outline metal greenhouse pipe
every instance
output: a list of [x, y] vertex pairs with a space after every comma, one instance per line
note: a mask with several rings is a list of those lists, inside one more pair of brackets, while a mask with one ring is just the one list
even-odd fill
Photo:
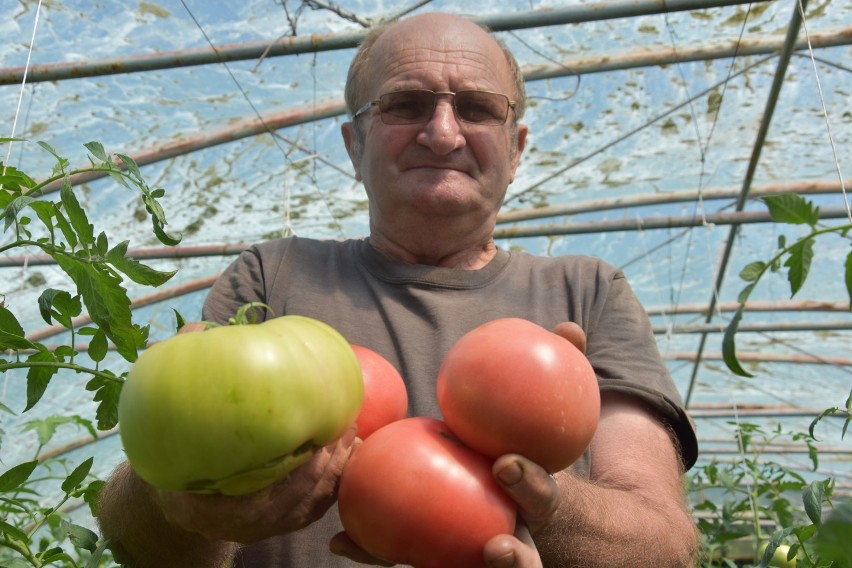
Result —
[[[498, 215], [497, 223], [502, 224], [549, 217], [643, 206], [696, 201], [699, 197], [705, 200], [736, 198], [740, 193], [741, 188], [710, 188], [702, 190], [685, 190], [621, 197], [610, 199], [590, 200], [573, 203], [503, 212]], [[767, 184], [753, 187], [751, 196], [762, 196], [789, 192], [800, 194], [819, 194], [842, 193], [841, 183], [836, 180], [814, 180], [797, 182]]]
[[[739, 212], [720, 212], [706, 214], [702, 216], [694, 215], [650, 217], [635, 219], [621, 219], [609, 221], [595, 221], [525, 226], [497, 229], [493, 235], [497, 239], [524, 238], [546, 236], [628, 231], [640, 231], [654, 229], [665, 229], [702, 226], [707, 223], [714, 225], [736, 225], [774, 222], [768, 211], [743, 211]], [[847, 214], [845, 206], [819, 208], [820, 219], [831, 219], [846, 218]]]
[[[741, 332], [779, 332], [802, 331], [825, 331], [852, 330], [852, 320], [837, 320], [835, 321], [808, 322], [766, 323], [743, 323], [737, 328]], [[653, 333], [659, 335], [672, 333], [679, 334], [700, 334], [705, 335], [713, 333], [724, 333], [724, 328], [718, 324], [708, 323], [669, 326], [665, 325], [658, 325], [652, 326]], [[696, 352], [696, 361], [700, 363], [704, 354]]]
[[[845, 312], [849, 311], [849, 302], [833, 301], [798, 300], [788, 301], [750, 301], [746, 303], [745, 308], [747, 312], [822, 311], [832, 311]], [[706, 314], [708, 309], [707, 304], [682, 304], [674, 306], [648, 306], [645, 311], [649, 316], [691, 314]], [[737, 302], [726, 302], [717, 304], [716, 309], [722, 312], [736, 311], [741, 305]]]
[[[778, 98], [782, 89], [788, 65], [792, 56], [802, 21], [802, 13], [806, 9], [808, 0], [793, 0], [793, 13], [787, 28], [786, 41], [781, 51], [760, 124], [740, 194], [736, 204], [736, 212], [743, 211], [746, 202], [768, 132]], [[727, 267], [731, 257], [739, 226], [735, 222], [730, 228], [729, 233], [724, 245], [713, 290], [709, 303], [710, 308], [706, 320], [708, 324], [713, 320], [717, 296], [716, 291], [721, 290], [727, 271]], [[685, 403], [689, 405], [700, 365], [695, 362], [685, 398]], [[702, 335], [697, 351], [699, 358], [706, 345], [707, 335]]]
[[[742, 353], [738, 352], [737, 359], [742, 362], [777, 362], [803, 364], [817, 364], [837, 366], [852, 366], [852, 358], [846, 357], [825, 356], [806, 354], [777, 354], [757, 352], [758, 353], [746, 352]], [[664, 360], [692, 361], [697, 361], [698, 355], [693, 352], [669, 352], [662, 354]], [[722, 353], [705, 353], [701, 355], [701, 363], [711, 360], [716, 361], [724, 360]]]
[[[338, 34], [313, 34], [309, 36], [283, 37], [273, 41], [258, 41], [207, 48], [200, 48], [125, 57], [101, 59], [87, 62], [61, 63], [30, 66], [27, 75], [27, 82], [38, 82], [166, 69], [279, 56], [354, 48], [361, 42], [367, 30]], [[536, 10], [506, 15], [493, 15], [474, 19], [495, 31], [499, 31], [570, 24], [710, 8], [751, 3], [746, 0], [620, 0], [586, 5], [576, 5], [558, 9]], [[24, 67], [0, 69], [0, 85], [19, 84], [23, 81]], [[755, 0], [762, 3], [770, 0]]]
[[[234, 124], [220, 129], [196, 135], [180, 138], [164, 146], [145, 149], [135, 153], [125, 152], [139, 164], [148, 164], [217, 145], [295, 125], [346, 114], [345, 104], [338, 100], [307, 107], [302, 107], [269, 113], [259, 118], [254, 116], [245, 118]], [[525, 73], [527, 80], [532, 81], [555, 77], [678, 62], [679, 58], [671, 59], [671, 49], [659, 49], [637, 54], [635, 50], [627, 50], [591, 60], [587, 57], [573, 58], [555, 66], [539, 67]], [[852, 44], [852, 27], [821, 34], [812, 34], [813, 46], [823, 47]], [[707, 59], [726, 57], [731, 53], [731, 47], [699, 46], [692, 51], [704, 53]], [[70, 178], [72, 185], [107, 177], [99, 172], [92, 172]], [[754, 53], [775, 53], [780, 45], [777, 40], [763, 40], [763, 52], [755, 49]], [[59, 182], [46, 186], [45, 192], [57, 191], [59, 187]], [[709, 89], [692, 97], [689, 101], [697, 99], [716, 87], [715, 85]], [[676, 111], [677, 107], [664, 114]], [[687, 61], [691, 54], [687, 51]], [[687, 105], [688, 101], [679, 106]]]

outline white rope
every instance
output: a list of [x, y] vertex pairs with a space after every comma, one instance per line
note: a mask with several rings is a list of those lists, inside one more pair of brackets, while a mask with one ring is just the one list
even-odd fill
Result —
[[807, 28], [805, 15], [802, 0], [798, 0], [797, 4], [800, 14], [802, 22], [802, 28], [808, 45], [808, 49], [814, 73], [815, 81], [822, 107], [823, 114], [826, 125], [830, 145], [832, 150], [835, 166], [844, 198], [848, 218], [852, 221], [852, 210], [850, 206], [848, 195], [845, 187], [836, 147], [831, 127], [831, 123], [828, 112], [824, 95], [821, 84], [814, 54]]
[[[18, 100], [12, 126], [12, 130], [10, 134], [10, 138], [14, 138], [16, 133], [18, 119], [25, 90], [27, 74], [29, 68], [39, 21], [40, 9], [43, 1], [39, 0], [35, 13], [33, 29], [25, 66]], [[12, 148], [14, 142], [10, 141], [8, 147], [3, 169], [4, 176], [11, 156]], [[2, 189], [2, 184], [0, 184], [0, 189]]]

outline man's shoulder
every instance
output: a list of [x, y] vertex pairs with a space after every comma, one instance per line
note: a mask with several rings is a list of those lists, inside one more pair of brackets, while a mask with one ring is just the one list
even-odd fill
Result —
[[280, 259], [286, 254], [326, 255], [331, 254], [344, 253], [348, 251], [353, 252], [362, 245], [364, 239], [325, 239], [291, 236], [261, 242], [253, 245], [248, 249], [262, 258], [273, 258]]

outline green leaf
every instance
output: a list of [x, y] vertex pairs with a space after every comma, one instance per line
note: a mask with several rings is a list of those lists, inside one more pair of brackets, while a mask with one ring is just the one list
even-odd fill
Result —
[[749, 264], [744, 268], [742, 270], [739, 275], [741, 279], [747, 282], [754, 282], [758, 280], [766, 268], [766, 262], [757, 261]]
[[5, 209], [4, 214], [4, 232], [8, 230], [15, 222], [20, 212], [36, 200], [32, 197], [24, 195], [23, 196], [19, 196], [13, 199]]
[[61, 490], [67, 494], [74, 492], [83, 482], [90, 472], [93, 463], [93, 459], [91, 456], [74, 469], [71, 474], [68, 475], [61, 485]]
[[38, 464], [37, 459], [29, 462], [24, 462], [9, 469], [0, 476], [0, 493], [4, 493], [13, 491], [17, 489], [28, 480], [30, 476]]
[[735, 337], [740, 322], [742, 318], [745, 306], [741, 304], [726, 329], [724, 334], [722, 346], [723, 360], [730, 370], [737, 375], [750, 378], [754, 376], [743, 369], [740, 364], [736, 356]]
[[825, 496], [825, 487], [823, 483], [819, 481], [813, 481], [803, 491], [802, 498], [805, 511], [812, 523], [816, 525], [820, 525], [822, 512], [822, 506]]
[[4, 533], [10, 537], [23, 543], [29, 543], [30, 539], [26, 533], [20, 529], [0, 519], [0, 532]]
[[88, 350], [88, 354], [91, 359], [96, 362], [102, 361], [105, 357], [108, 351], [108, 343], [106, 335], [103, 330], [99, 329], [93, 336], [89, 343]]
[[100, 568], [101, 564], [100, 560], [103, 554], [111, 543], [107, 540], [99, 542], [96, 549], [93, 551], [91, 556], [87, 563], [86, 562], [85, 568]]
[[104, 480], [95, 479], [88, 484], [82, 493], [83, 500], [88, 506], [93, 517], [97, 517], [97, 508], [100, 501], [100, 495], [103, 488], [106, 484]]
[[98, 535], [89, 529], [66, 521], [62, 520], [60, 527], [63, 532], [68, 536], [72, 543], [88, 551], [93, 552], [97, 547], [98, 539]]
[[172, 311], [174, 312], [176, 320], [176, 331], [180, 331], [180, 330], [186, 323], [184, 317], [177, 311], [178, 310], [173, 308]]
[[79, 242], [87, 249], [95, 244], [94, 237], [94, 229], [93, 225], [89, 223], [87, 215], [85, 211], [80, 205], [73, 191], [69, 178], [65, 176], [60, 191], [60, 198], [71, 225], [76, 232]]
[[56, 162], [53, 169], [55, 175], [63, 174], [70, 165], [69, 160], [59, 155], [48, 143], [41, 141], [37, 141], [37, 144], [47, 151], [55, 158]]
[[56, 258], [57, 264], [69, 275], [76, 285], [91, 318], [94, 323], [104, 330], [107, 336], [116, 346], [117, 351], [128, 361], [135, 361], [138, 348], [145, 344], [139, 329], [132, 324], [131, 304], [125, 289], [120, 285], [121, 279], [107, 270], [94, 264], [82, 263], [59, 254]]
[[814, 238], [804, 238], [790, 248], [790, 254], [784, 265], [789, 268], [788, 279], [791, 289], [791, 298], [800, 290], [808, 276], [813, 257]]
[[819, 208], [814, 206], [812, 202], [794, 193], [785, 193], [783, 194], [768, 196], [761, 198], [766, 205], [773, 220], [777, 222], [792, 224], [807, 224], [813, 227], [819, 222]]
[[102, 257], [106, 256], [109, 248], [108, 239], [105, 232], [101, 232], [98, 236], [96, 240], [95, 249], [98, 255]]
[[[53, 214], [56, 219], [56, 223], [69, 246], [71, 250], [75, 249], [78, 243], [77, 236], [68, 220], [63, 213], [55, 203], [52, 203], [53, 209]], [[58, 258], [54, 255], [54, 259]]]
[[12, 190], [18, 192], [27, 193], [23, 190], [28, 190], [36, 186], [36, 182], [25, 173], [10, 165], [5, 165], [0, 161], [0, 184], [6, 190]]
[[822, 562], [821, 566], [831, 566], [835, 568], [852, 568], [852, 499], [847, 499], [836, 506], [828, 517], [819, 528], [814, 540], [815, 547], [820, 554]]
[[96, 416], [98, 423], [98, 429], [103, 430], [108, 430], [116, 426], [118, 422], [118, 404], [122, 383], [114, 381], [110, 381], [101, 377], [97, 377], [89, 381], [86, 386], [86, 390], [95, 392], [93, 399], [95, 402], [99, 402], [96, 412]]
[[125, 155], [116, 153], [116, 155], [124, 164], [128, 171], [139, 183], [143, 183], [143, 178], [141, 173], [135, 160]]
[[89, 151], [93, 156], [102, 162], [106, 162], [111, 165], [112, 163], [109, 156], [100, 142], [95, 141], [91, 141], [84, 144], [84, 145]]
[[42, 292], [38, 299], [38, 303], [41, 316], [48, 325], [52, 324], [54, 320], [58, 322], [64, 327], [70, 329], [72, 326], [72, 319], [80, 315], [82, 308], [79, 296], [72, 297], [69, 292], [48, 288]]
[[133, 281], [141, 285], [160, 286], [166, 282], [177, 273], [176, 271], [164, 272], [158, 271], [143, 264], [132, 258], [126, 256], [129, 241], [124, 241], [116, 246], [108, 252], [107, 259], [115, 268], [126, 275]]
[[22, 431], [32, 431], [36, 433], [38, 437], [39, 444], [43, 446], [47, 444], [52, 438], [59, 426], [69, 424], [73, 424], [81, 427], [87, 430], [92, 437], [96, 439], [98, 437], [97, 432], [90, 421], [76, 415], [72, 416], [52, 415], [45, 418], [28, 421], [22, 427]]
[[0, 305], [0, 349], [5, 350], [35, 349], [35, 344], [26, 339], [24, 331], [14, 314], [4, 306]]
[[29, 205], [36, 214], [39, 219], [50, 233], [52, 243], [54, 236], [54, 228], [53, 219], [54, 205], [52, 202], [44, 201], [35, 201]]
[[847, 291], [849, 298], [849, 310], [852, 311], [852, 252], [847, 255], [845, 263], [845, 280]]
[[[26, 412], [35, 406], [41, 399], [51, 379], [58, 371], [58, 367], [29, 367], [27, 375], [27, 404], [24, 410]], [[52, 363], [56, 362], [56, 356], [47, 349], [42, 348], [38, 351], [27, 358], [27, 362]]]

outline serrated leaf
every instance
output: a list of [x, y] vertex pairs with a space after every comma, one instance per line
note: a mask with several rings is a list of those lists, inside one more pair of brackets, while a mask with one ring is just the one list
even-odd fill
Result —
[[38, 460], [34, 460], [16, 465], [0, 475], [0, 493], [4, 493], [13, 491], [17, 489], [28, 480], [30, 476], [38, 464]]
[[181, 328], [186, 324], [185, 319], [177, 310], [173, 308], [172, 311], [174, 312], [176, 320], [176, 331], [180, 331]]
[[749, 264], [740, 271], [739, 275], [741, 279], [747, 282], [754, 282], [758, 280], [766, 267], [766, 262], [757, 261]]
[[[77, 236], [68, 220], [63, 213], [55, 203], [52, 203], [53, 209], [53, 215], [56, 219], [56, 223], [69, 246], [71, 250], [75, 249], [78, 243]], [[55, 260], [60, 255], [54, 255]]]
[[91, 359], [96, 362], [102, 361], [105, 357], [108, 351], [108, 343], [106, 335], [102, 330], [98, 329], [98, 331], [93, 335], [88, 347], [88, 354]]
[[13, 313], [4, 306], [0, 305], [0, 350], [10, 350], [31, 349], [35, 349], [35, 344], [26, 339], [24, 330]]
[[722, 346], [723, 359], [728, 368], [737, 375], [750, 378], [754, 376], [743, 369], [740, 364], [736, 356], [735, 337], [744, 312], [745, 306], [741, 304], [735, 313], [731, 321], [726, 328], [723, 339]]
[[29, 196], [24, 195], [14, 198], [4, 210], [4, 232], [8, 230], [15, 222], [21, 210], [25, 209], [28, 206], [36, 199]]
[[13, 166], [4, 164], [0, 161], [0, 184], [6, 190], [24, 193], [38, 184], [23, 171], [17, 169]]
[[84, 247], [88, 248], [94, 244], [94, 229], [93, 225], [89, 223], [87, 215], [85, 211], [80, 205], [73, 190], [68, 177], [65, 177], [60, 190], [60, 199], [69, 221], [76, 233], [79, 241]]
[[123, 163], [129, 172], [134, 178], [141, 183], [143, 179], [141, 173], [135, 160], [128, 156], [121, 154], [115, 154]]
[[138, 330], [132, 324], [132, 316], [129, 299], [125, 290], [120, 284], [120, 278], [95, 264], [81, 263], [60, 255], [56, 259], [57, 263], [74, 282], [94, 323], [104, 330], [107, 336], [116, 346], [117, 351], [129, 362], [135, 362], [140, 335]]
[[88, 475], [93, 464], [93, 458], [90, 457], [75, 468], [65, 479], [61, 485], [61, 490], [67, 494], [72, 493], [81, 485]]
[[128, 245], [128, 241], [124, 241], [109, 251], [107, 255], [107, 260], [118, 270], [126, 275], [133, 281], [139, 284], [152, 286], [156, 287], [162, 285], [175, 275], [177, 271], [170, 271], [168, 272], [158, 271], [132, 258], [126, 256]]
[[771, 217], [774, 221], [791, 224], [807, 224], [814, 227], [819, 221], [819, 208], [814, 206], [812, 202], [794, 193], [785, 193], [783, 194], [768, 196], [761, 198], [767, 206]]
[[784, 265], [789, 268], [788, 277], [791, 289], [791, 298], [800, 290], [807, 278], [813, 258], [814, 238], [805, 238], [793, 245], [790, 249], [790, 253]]
[[103, 146], [100, 142], [95, 141], [91, 141], [84, 144], [84, 145], [89, 151], [93, 156], [102, 162], [112, 163], [108, 155]]
[[[27, 404], [24, 410], [25, 412], [31, 409], [42, 397], [51, 379], [57, 373], [58, 367], [29, 367], [27, 374]], [[27, 362], [52, 363], [56, 361], [55, 355], [46, 349], [42, 349], [27, 358]]]
[[57, 175], [61, 174], [70, 166], [70, 162], [65, 158], [59, 155], [48, 143], [41, 141], [37, 141], [37, 144], [47, 151], [55, 158], [56, 162], [53, 169], [54, 174]]
[[99, 430], [108, 430], [116, 426], [118, 422], [118, 402], [121, 390], [122, 383], [107, 380], [100, 377], [93, 379], [86, 385], [86, 389], [95, 392], [93, 400], [99, 403], [96, 412], [96, 416]]
[[80, 302], [79, 296], [72, 297], [69, 292], [65, 291], [49, 288], [44, 290], [38, 299], [39, 310], [43, 319], [48, 325], [52, 325], [54, 320], [66, 328], [72, 328], [72, 318], [79, 316], [82, 309]]
[[53, 241], [54, 235], [54, 231], [53, 216], [54, 206], [52, 202], [42, 201], [35, 201], [29, 205], [36, 214], [39, 219], [46, 228], [50, 234], [50, 240]]

